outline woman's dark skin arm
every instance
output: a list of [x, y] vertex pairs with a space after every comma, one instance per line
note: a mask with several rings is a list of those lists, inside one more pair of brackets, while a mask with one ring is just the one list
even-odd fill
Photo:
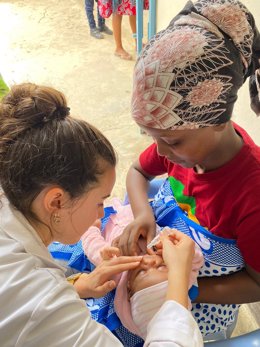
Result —
[[116, 241], [116, 245], [121, 251], [123, 255], [135, 255], [139, 253], [138, 240], [142, 236], [149, 243], [154, 238], [156, 227], [154, 215], [148, 201], [148, 193], [149, 181], [154, 178], [143, 171], [138, 160], [133, 163], [128, 172], [126, 181], [128, 196], [135, 219], [125, 229], [121, 236]]
[[136, 160], [131, 166], [127, 173], [126, 184], [127, 191], [129, 199], [134, 216], [137, 216], [142, 210], [147, 209], [150, 214], [151, 209], [149, 205], [147, 196], [149, 183], [154, 177], [146, 173], [142, 168], [138, 160]]
[[198, 278], [199, 290], [199, 295], [194, 302], [201, 303], [230, 304], [237, 304], [250, 303], [260, 301], [260, 274], [247, 265], [245, 269], [230, 275], [225, 275], [218, 277], [208, 277]]

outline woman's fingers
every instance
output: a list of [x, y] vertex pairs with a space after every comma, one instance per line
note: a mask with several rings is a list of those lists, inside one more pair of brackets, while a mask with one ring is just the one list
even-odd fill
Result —
[[134, 255], [140, 254], [140, 248], [138, 242], [141, 237], [144, 239], [145, 239], [146, 244], [149, 244], [151, 242], [155, 235], [155, 229], [151, 227], [149, 228], [139, 227], [133, 228], [129, 236], [127, 244], [127, 254]]
[[114, 258], [101, 264], [103, 270], [99, 269], [102, 271], [104, 271], [104, 275], [108, 275], [111, 276], [128, 270], [136, 268], [140, 263], [142, 259], [142, 256], [119, 256], [121, 257]]
[[114, 258], [109, 261], [110, 264], [113, 265], [123, 264], [124, 263], [139, 262], [141, 261], [143, 257], [141, 256], [119, 256], [121, 257]]
[[75, 287], [79, 294], [81, 298], [94, 297], [100, 297], [104, 295], [116, 287], [115, 281], [111, 280], [113, 276], [122, 272], [136, 268], [140, 263], [142, 259], [142, 256], [121, 256], [119, 257], [105, 260], [99, 265], [89, 274], [83, 274], [75, 283]]
[[[187, 238], [191, 239], [188, 236], [176, 229], [164, 228], [160, 235], [161, 236], [160, 239], [163, 240], [163, 239], [167, 240], [171, 240], [171, 242], [175, 245], [176, 245], [180, 242], [184, 240], [184, 241], [188, 239]], [[158, 247], [159, 248], [161, 248], [159, 244]]]
[[118, 246], [123, 254], [126, 255], [137, 255], [138, 247], [137, 243], [141, 233], [139, 232], [139, 228], [130, 224], [126, 227], [124, 231], [120, 237]]
[[174, 228], [171, 228], [173, 229], [167, 227], [162, 230], [161, 235], [168, 236], [169, 238], [179, 240], [183, 238], [184, 234], [185, 233], [181, 232], [178, 230]]
[[[135, 265], [140, 263], [142, 259], [142, 256], [119, 256], [121, 257], [116, 257], [111, 259], [107, 262], [106, 267], [111, 268], [111, 269], [116, 268], [120, 269], [121, 268], [128, 269], [128, 267], [132, 269]], [[125, 271], [124, 269], [123, 271]]]
[[128, 263], [118, 264], [111, 267], [107, 269], [107, 274], [111, 275], [115, 275], [125, 271], [131, 270], [137, 267], [140, 263], [140, 261], [136, 262], [134, 262]]
[[165, 249], [167, 247], [173, 247], [175, 245], [174, 240], [172, 240], [168, 237], [170, 236], [164, 235], [163, 234], [160, 238], [161, 244], [161, 249], [162, 253], [164, 248]]
[[116, 285], [115, 281], [111, 280], [110, 280], [101, 285], [96, 288], [95, 289], [94, 293], [94, 297], [97, 298], [101, 297], [105, 295], [116, 287]]
[[138, 241], [141, 235], [142, 235], [141, 230], [136, 229], [131, 232], [129, 236], [127, 247], [128, 254], [133, 255], [131, 256], [135, 256], [138, 254], [138, 250], [140, 253], [140, 249], [138, 245]]
[[122, 234], [119, 238], [118, 242], [118, 246], [121, 251], [123, 255], [128, 255], [128, 242], [130, 234], [130, 231], [129, 226], [125, 228]]
[[124, 255], [136, 255], [140, 253], [140, 249], [138, 239], [139, 241], [140, 237], [144, 238], [148, 243], [152, 240], [155, 235], [155, 227], [156, 227], [154, 219], [149, 218], [149, 216], [142, 216], [144, 215], [138, 217], [125, 228], [119, 240], [118, 246]]

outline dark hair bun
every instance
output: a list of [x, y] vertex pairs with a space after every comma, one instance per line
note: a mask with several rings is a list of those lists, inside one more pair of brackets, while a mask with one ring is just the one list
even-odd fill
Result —
[[22, 84], [13, 86], [8, 94], [2, 99], [1, 116], [2, 118], [16, 119], [20, 121], [28, 122], [32, 126], [41, 123], [41, 121], [46, 122], [46, 120], [63, 119], [69, 114], [69, 109], [67, 106], [66, 100], [63, 94], [51, 87], [39, 86], [29, 83]]
[[40, 128], [50, 121], [58, 121], [66, 118], [69, 113], [69, 109], [64, 95], [60, 92], [50, 87], [40, 86], [30, 83], [26, 83], [18, 85], [14, 85], [6, 96], [2, 100], [0, 106], [0, 153], [6, 152], [8, 143], [14, 142], [16, 138], [31, 128]]

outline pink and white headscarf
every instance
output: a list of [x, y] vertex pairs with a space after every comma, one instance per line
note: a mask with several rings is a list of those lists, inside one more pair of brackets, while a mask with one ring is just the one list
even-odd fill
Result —
[[[132, 102], [132, 116], [138, 124], [153, 128], [164, 129], [192, 129], [224, 123], [230, 119], [238, 90], [249, 76], [253, 75], [260, 66], [260, 36], [255, 25], [253, 16], [238, 0], [199, 0], [188, 2], [183, 10], [173, 19], [168, 27], [153, 37], [145, 47], [135, 66]], [[260, 97], [259, 85], [257, 91]]]

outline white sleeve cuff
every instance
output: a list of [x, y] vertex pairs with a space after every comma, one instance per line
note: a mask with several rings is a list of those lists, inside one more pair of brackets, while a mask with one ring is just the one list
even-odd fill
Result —
[[165, 346], [198, 347], [203, 347], [203, 340], [197, 324], [193, 318], [190, 312], [178, 303], [172, 300], [167, 300], [153, 318], [149, 324], [147, 328], [147, 337], [144, 346], [148, 346], [152, 347], [161, 346], [161, 347]]

